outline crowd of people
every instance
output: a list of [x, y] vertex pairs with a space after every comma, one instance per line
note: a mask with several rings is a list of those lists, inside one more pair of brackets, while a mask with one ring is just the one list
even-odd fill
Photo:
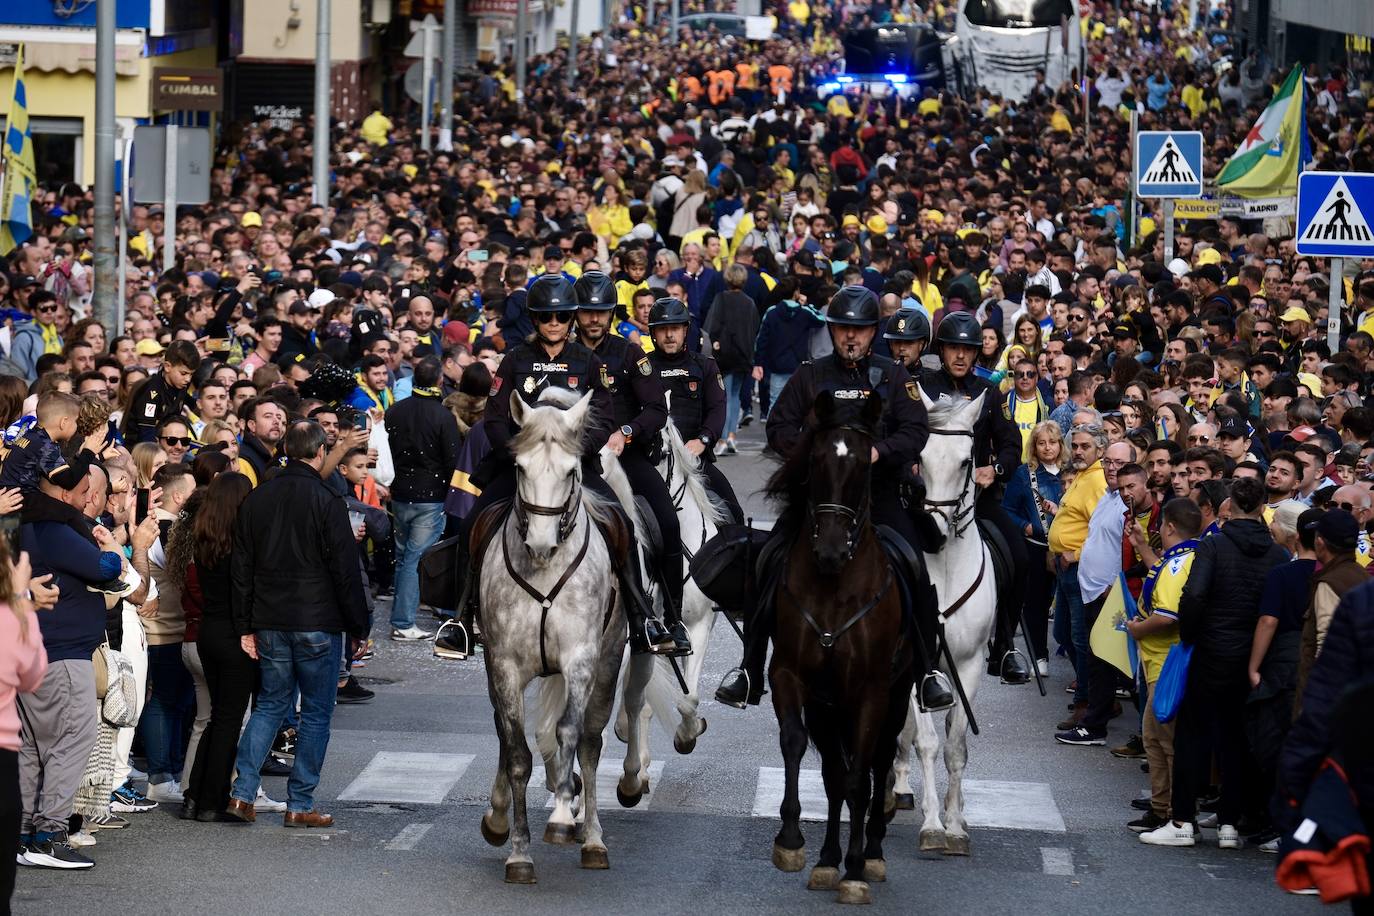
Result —
[[[1342, 690], [1374, 675], [1374, 606], [1367, 580], [1374, 506], [1374, 259], [1347, 263], [1332, 317], [1325, 263], [1295, 254], [1291, 226], [1232, 218], [1180, 221], [1168, 259], [1156, 212], [1138, 218], [1129, 195], [1129, 121], [1204, 131], [1213, 175], [1283, 76], [1270, 62], [1182, 24], [1187, 6], [1096, 2], [1085, 22], [1087, 85], [1037, 86], [1027, 100], [927, 91], [913, 99], [820, 89], [836, 65], [843, 26], [864, 21], [948, 21], [949, 10], [910, 2], [864, 8], [797, 1], [777, 5], [778, 38], [764, 44], [646, 23], [642, 6], [578, 48], [578, 92], [565, 89], [566, 49], [535, 59], [521, 100], [509, 68], [486, 66], [459, 81], [452, 151], [422, 153], [415, 128], [381, 111], [332, 132], [328, 205], [312, 204], [310, 133], [265, 122], [225, 124], [205, 207], [132, 207], [122, 325], [90, 318], [92, 198], [75, 184], [48, 188], [35, 201], [35, 233], [0, 264], [0, 425], [6, 426], [0, 499], [17, 522], [0, 574], [12, 614], [0, 614], [0, 805], [23, 866], [81, 870], [95, 864], [89, 846], [159, 804], [179, 804], [186, 819], [251, 821], [268, 810], [303, 828], [332, 822], [313, 804], [334, 705], [372, 698], [351, 671], [371, 658], [374, 600], [390, 598], [386, 634], [400, 642], [434, 638], [419, 622], [420, 557], [468, 516], [482, 491], [472, 478], [494, 447], [486, 428], [506, 355], [568, 317], [529, 290], [541, 278], [609, 277], [610, 334], [649, 354], [664, 383], [675, 377], [673, 418], [700, 393], [682, 433], [719, 491], [741, 427], [766, 419], [799, 366], [830, 351], [823, 310], [844, 288], [866, 288], [880, 303], [873, 352], [905, 363], [917, 379], [977, 377], [996, 421], [1019, 434], [1019, 451], [974, 478], [1010, 521], [1021, 576], [1014, 609], [1042, 676], [1058, 651], [1074, 666], [1068, 715], [1052, 733], [1064, 745], [1104, 745], [1114, 717], [1133, 721], [1113, 755], [1146, 761], [1151, 788], [1130, 828], [1152, 845], [1193, 845], [1211, 823], [1223, 848], [1273, 848], [1342, 740]], [[1370, 72], [1307, 70], [1315, 166], [1374, 172]], [[1140, 610], [1125, 626], [1139, 647], [1139, 685], [1096, 654], [1089, 634], [1119, 580]], [[1160, 722], [1150, 700], [1174, 644], [1194, 649], [1178, 718]], [[287, 802], [265, 796], [258, 773], [290, 771]], [[1371, 769], [1348, 771], [1370, 816]], [[159, 261], [168, 226], [176, 234], [176, 263]], [[465, 658], [471, 648], [438, 639], [436, 654]]]

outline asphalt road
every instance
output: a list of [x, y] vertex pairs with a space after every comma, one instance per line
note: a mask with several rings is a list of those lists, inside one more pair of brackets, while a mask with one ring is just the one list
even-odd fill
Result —
[[[577, 849], [542, 844], [543, 794], [530, 793], [537, 886], [503, 884], [504, 851], [487, 846], [477, 832], [496, 765], [497, 749], [481, 661], [447, 662], [431, 657], [429, 645], [386, 641], [380, 617], [378, 655], [359, 675], [378, 695], [367, 705], [338, 707], [317, 804], [337, 818], [333, 830], [287, 830], [271, 815], [252, 826], [182, 822], [169, 809], [133, 816], [130, 829], [97, 833], [94, 870], [79, 873], [20, 868], [14, 911], [20, 914], [347, 914], [444, 913], [539, 914], [820, 912], [835, 907], [833, 894], [806, 891], [806, 874], [782, 874], [769, 863], [778, 823], [772, 769], [782, 765], [770, 706], [739, 712], [709, 700], [713, 687], [738, 654], [738, 641], [723, 624], [716, 629], [705, 667], [702, 710], [711, 727], [691, 756], [676, 755], [662, 730], [653, 731], [654, 758], [663, 764], [644, 803], [627, 811], [603, 793], [603, 821], [612, 869], [601, 873], [580, 870]], [[1127, 803], [1148, 785], [1136, 761], [1115, 760], [1102, 748], [1068, 748], [1052, 742], [1053, 725], [1064, 715], [1069, 665], [1053, 660], [1049, 695], [986, 680], [976, 702], [983, 734], [971, 739], [968, 779], [972, 828], [972, 857], [954, 860], [917, 852], [918, 813], [900, 811], [887, 836], [888, 881], [873, 886], [874, 911], [999, 914], [1076, 913], [1314, 914], [1321, 904], [1280, 892], [1273, 882], [1274, 859], [1255, 850], [1220, 851], [1210, 830], [1198, 848], [1173, 850], [1144, 847], [1123, 825], [1135, 815]], [[768, 471], [756, 425], [746, 430], [740, 455], [721, 459], [750, 514], [766, 521], [774, 513], [753, 494]], [[618, 774], [623, 745], [609, 735], [602, 767]], [[819, 847], [823, 825], [805, 824], [810, 862]], [[269, 794], [284, 799], [284, 779], [267, 779]], [[1130, 729], [1118, 718], [1110, 737], [1123, 740]], [[813, 753], [803, 767], [820, 768]]]

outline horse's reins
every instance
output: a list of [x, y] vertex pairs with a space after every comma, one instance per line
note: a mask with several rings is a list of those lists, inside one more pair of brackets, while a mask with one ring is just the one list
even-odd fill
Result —
[[523, 540], [528, 532], [529, 523], [528, 514], [549, 517], [559, 517], [558, 538], [560, 544], [569, 535], [575, 522], [577, 509], [580, 505], [581, 483], [575, 480], [563, 505], [555, 507], [546, 507], [527, 501], [521, 493], [517, 483], [515, 498], [515, 514], [518, 530]]
[[[964, 484], [958, 497], [953, 499], [939, 500], [923, 499], [924, 508], [944, 518], [954, 537], [961, 538], [972, 524], [975, 508], [972, 500], [965, 507], [965, 497], [974, 487], [969, 487], [973, 480], [973, 464], [971, 460], [966, 465]], [[971, 439], [975, 436], [972, 430], [949, 430], [933, 428], [929, 430], [931, 435], [964, 436]]]
[[817, 622], [804, 603], [795, 596], [787, 586], [785, 577], [781, 588], [796, 604], [804, 620], [818, 636], [823, 649], [831, 649], [842, 635], [858, 623], [877, 606], [893, 583], [894, 579], [890, 564], [885, 564], [886, 572], [883, 584], [871, 600], [863, 606], [835, 631], [827, 631]]

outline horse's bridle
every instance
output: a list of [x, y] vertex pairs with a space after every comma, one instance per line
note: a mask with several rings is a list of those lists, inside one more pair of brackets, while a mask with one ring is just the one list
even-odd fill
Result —
[[[861, 509], [856, 510], [842, 504], [830, 503], [821, 503], [809, 506], [813, 519], [812, 542], [814, 547], [819, 538], [819, 516], [826, 514], [838, 515], [848, 520], [846, 527], [845, 562], [852, 560], [854, 552], [857, 547], [858, 535], [869, 518], [871, 505], [871, 501], [867, 499]], [[859, 427], [846, 425], [838, 428], [842, 431], [855, 432], [871, 442], [873, 438], [871, 433]]]
[[[969, 487], [973, 480], [973, 462], [971, 458], [965, 464], [965, 479], [959, 495], [955, 499], [939, 500], [924, 499], [923, 504], [927, 510], [942, 517], [946, 522], [952, 536], [960, 539], [973, 523], [974, 501], [970, 499], [965, 506], [965, 498], [977, 488]], [[950, 430], [931, 428], [930, 435], [963, 436], [974, 439], [973, 430]]]
[[560, 544], [571, 534], [581, 502], [581, 484], [576, 472], [570, 475], [572, 482], [563, 505], [552, 507], [548, 507], [529, 502], [522, 495], [519, 484], [520, 473], [517, 468], [517, 482], [515, 498], [515, 517], [518, 531], [523, 541], [528, 532], [530, 514], [549, 517], [559, 517], [556, 543]]

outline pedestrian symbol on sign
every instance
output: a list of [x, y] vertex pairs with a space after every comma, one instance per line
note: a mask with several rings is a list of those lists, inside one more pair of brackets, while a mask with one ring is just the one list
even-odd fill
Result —
[[1303, 242], [1327, 241], [1371, 242], [1374, 237], [1368, 222], [1354, 201], [1343, 177], [1334, 183], [1301, 237]]
[[1173, 184], [1196, 183], [1199, 179], [1179, 150], [1171, 135], [1162, 144], [1142, 177], [1143, 183], [1156, 184]]

